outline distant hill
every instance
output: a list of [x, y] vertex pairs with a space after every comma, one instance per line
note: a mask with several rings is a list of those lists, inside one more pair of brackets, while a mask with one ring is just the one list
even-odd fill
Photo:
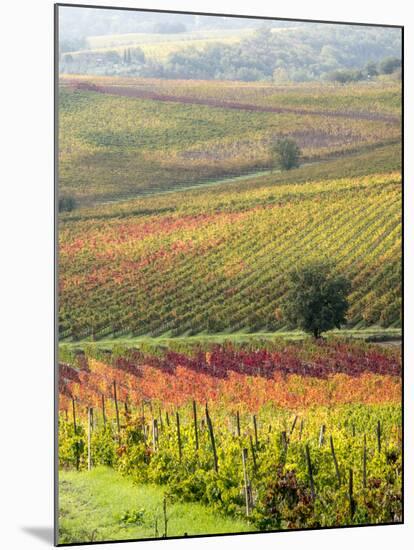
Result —
[[[65, 38], [64, 30], [67, 24], [63, 18], [61, 25], [63, 32], [60, 42], [60, 73], [159, 77], [189, 79], [218, 79], [252, 81], [272, 81], [276, 82], [322, 80], [332, 77], [336, 72], [346, 70], [361, 71], [353, 75], [354, 79], [372, 79], [380, 73], [388, 71], [381, 62], [385, 60], [395, 60], [390, 72], [395, 71], [401, 58], [401, 29], [379, 27], [300, 23], [283, 25], [279, 22], [260, 21], [247, 19], [237, 25], [230, 24], [222, 27], [218, 24], [211, 29], [206, 26], [183, 23], [180, 32], [174, 32], [174, 21], [187, 21], [184, 15], [175, 20], [173, 15], [172, 23], [165, 27], [166, 32], [153, 32], [161, 29], [160, 24], [147, 24], [145, 32], [125, 30], [120, 34], [108, 29], [118, 29], [118, 25], [106, 26], [107, 32], [95, 35], [90, 33], [102, 28], [91, 25], [86, 36]], [[219, 23], [221, 18], [213, 18]]]

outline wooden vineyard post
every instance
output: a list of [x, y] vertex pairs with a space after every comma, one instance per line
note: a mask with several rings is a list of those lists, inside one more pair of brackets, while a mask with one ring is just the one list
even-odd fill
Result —
[[323, 446], [324, 442], [325, 429], [326, 429], [325, 425], [322, 425], [320, 429], [319, 440], [319, 447]]
[[302, 418], [300, 425], [299, 440], [303, 439], [302, 438], [303, 429], [304, 425], [304, 421]]
[[309, 477], [310, 487], [312, 499], [315, 499], [315, 493], [313, 476], [312, 467], [311, 461], [309, 447], [307, 443], [306, 446], [306, 458], [308, 471]]
[[[74, 434], [76, 438], [77, 432], [76, 411], [75, 403], [75, 400], [72, 396], [72, 408], [73, 420]], [[75, 453], [76, 469], [79, 470], [80, 457], [79, 448], [79, 443], [77, 439], [75, 439]]]
[[152, 431], [153, 447], [153, 451], [156, 452], [158, 447], [158, 426], [157, 419], [153, 419], [152, 426]]
[[242, 453], [243, 474], [244, 478], [244, 490], [245, 494], [246, 512], [246, 516], [250, 516], [250, 504], [249, 485], [247, 471], [247, 456], [248, 452], [247, 449], [243, 448]]
[[92, 470], [91, 469], [92, 462], [91, 455], [91, 430], [92, 426], [93, 410], [91, 407], [88, 407], [88, 413], [87, 438], [88, 466], [88, 471]]
[[74, 433], [76, 434], [77, 429], [76, 418], [76, 411], [75, 404], [75, 400], [72, 396], [72, 407], [73, 421]]
[[268, 426], [268, 429], [266, 441], [267, 445], [269, 445], [270, 441], [270, 435], [272, 431], [272, 426], [270, 423]]
[[376, 432], [377, 436], [377, 443], [378, 453], [381, 453], [381, 424], [379, 420], [378, 419]]
[[332, 434], [330, 437], [330, 447], [333, 460], [335, 468], [337, 478], [338, 482], [338, 485], [341, 486], [341, 478], [338, 464], [335, 452]]
[[163, 425], [162, 412], [160, 407], [159, 412], [159, 426], [161, 433], [163, 430]]
[[356, 505], [355, 501], [353, 497], [353, 471], [350, 467], [349, 472], [349, 481], [348, 494], [350, 509], [350, 513], [351, 519], [353, 518], [355, 511]]
[[298, 416], [296, 415], [292, 424], [290, 431], [290, 435], [292, 435], [295, 428], [297, 422]]
[[106, 420], [105, 403], [105, 398], [103, 394], [101, 396], [102, 410], [103, 424], [105, 428], [106, 426]]
[[240, 416], [239, 411], [237, 411], [236, 416], [236, 432], [238, 437], [240, 437], [241, 433], [240, 424]]
[[195, 449], [197, 452], [199, 448], [198, 433], [197, 414], [197, 409], [195, 400], [194, 399], [192, 403], [193, 409], [193, 417], [194, 427], [195, 445]]
[[355, 437], [356, 433], [356, 431], [355, 424], [352, 424], [352, 436]]
[[114, 380], [113, 385], [114, 399], [115, 403], [116, 415], [116, 420], [117, 424], [118, 436], [120, 433], [120, 425], [119, 412], [117, 396], [116, 383]]
[[212, 447], [214, 462], [214, 468], [217, 473], [218, 471], [218, 461], [214, 434], [213, 425], [211, 419], [209, 415], [208, 408], [207, 404], [206, 403], [205, 411], [206, 415], [206, 419], [210, 437]]
[[256, 415], [253, 415], [253, 421], [254, 431], [255, 443], [255, 447], [258, 448], [258, 437], [257, 422]]
[[126, 423], [130, 418], [130, 413], [128, 405], [128, 399], [127, 397], [124, 403], [124, 412]]
[[367, 453], [366, 438], [366, 434], [364, 434], [363, 456], [363, 484], [364, 490], [367, 486]]
[[253, 442], [252, 436], [250, 434], [249, 438], [250, 442], [250, 447], [252, 456], [254, 471], [257, 472], [257, 466], [256, 455]]
[[181, 463], [182, 455], [182, 445], [181, 441], [180, 422], [180, 418], [179, 413], [180, 412], [176, 411], [176, 420], [177, 438], [177, 442], [178, 450], [179, 460]]

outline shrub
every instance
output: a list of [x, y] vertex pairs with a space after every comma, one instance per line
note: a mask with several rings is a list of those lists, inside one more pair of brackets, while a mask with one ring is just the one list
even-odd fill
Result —
[[76, 202], [74, 198], [72, 197], [60, 197], [59, 200], [58, 206], [59, 212], [70, 212], [76, 208]]

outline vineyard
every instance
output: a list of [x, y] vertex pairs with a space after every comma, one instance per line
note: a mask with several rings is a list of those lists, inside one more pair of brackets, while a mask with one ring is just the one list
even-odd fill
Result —
[[398, 172], [367, 176], [273, 185], [271, 176], [259, 187], [254, 179], [235, 184], [231, 189], [226, 186], [161, 196], [87, 210], [79, 219], [77, 212], [62, 219], [60, 229], [60, 337], [77, 339], [149, 334], [153, 336], [223, 332], [280, 330], [287, 324], [277, 311], [286, 290], [286, 275], [291, 264], [323, 256], [332, 259], [353, 283], [348, 318], [350, 326], [366, 325], [398, 326], [400, 321], [401, 247], [401, 180]]
[[303, 162], [311, 162], [398, 142], [400, 137], [400, 121], [397, 115], [399, 90], [396, 85], [351, 88], [346, 96], [334, 86], [327, 88], [326, 108], [315, 100], [319, 93], [317, 88], [298, 86], [287, 92], [283, 87], [264, 85], [247, 87], [242, 83], [228, 85], [173, 81], [166, 89], [166, 80], [141, 79], [126, 84], [124, 79], [80, 79], [62, 78], [59, 106], [60, 127], [59, 140], [59, 168], [61, 192], [72, 196], [85, 205], [198, 184], [215, 179], [266, 170], [272, 167], [270, 145], [276, 138], [288, 135], [295, 138], [302, 149]]
[[[60, 77], [59, 102], [59, 196], [70, 207], [59, 208], [58, 231], [59, 351], [59, 541], [63, 543], [389, 523], [402, 523], [402, 363], [399, 342], [379, 343], [382, 337], [397, 340], [401, 337], [402, 248], [401, 91], [398, 81], [375, 81], [342, 86], [319, 82], [279, 85], [269, 82], [208, 81], [78, 75]], [[348, 280], [346, 320], [318, 340], [307, 336], [289, 321], [286, 306], [292, 267], [329, 261], [335, 274]], [[280, 171], [271, 149], [280, 137], [289, 137], [301, 150], [300, 167]], [[94, 49], [123, 48], [138, 35], [92, 37]], [[159, 36], [142, 45], [148, 55], [171, 52], [177, 44]]]
[[247, 520], [251, 530], [268, 530], [401, 521], [401, 360], [400, 351], [336, 340], [319, 343], [286, 344], [281, 340], [266, 346], [214, 346], [178, 352], [154, 348], [150, 350], [119, 348], [110, 353], [92, 345], [62, 355], [60, 369], [59, 461], [63, 469], [90, 470], [101, 465], [110, 466], [140, 483], [154, 483], [165, 488], [164, 506], [177, 502], [199, 502], [223, 515]]
[[194, 101], [201, 100], [214, 100], [218, 103], [235, 103], [259, 107], [288, 108], [307, 112], [315, 110], [340, 114], [358, 114], [385, 117], [393, 115], [395, 119], [388, 119], [394, 122], [400, 117], [401, 107], [401, 90], [399, 85], [395, 83], [350, 84], [345, 87], [314, 82], [295, 84], [290, 83], [285, 85], [262, 82], [245, 82], [197, 80], [173, 80], [149, 78], [93, 76], [89, 75], [61, 75], [60, 80], [61, 85], [66, 87], [74, 84], [93, 85], [107, 91], [128, 88], [138, 95], [145, 92], [160, 96], [168, 95], [171, 99], [180, 98]]

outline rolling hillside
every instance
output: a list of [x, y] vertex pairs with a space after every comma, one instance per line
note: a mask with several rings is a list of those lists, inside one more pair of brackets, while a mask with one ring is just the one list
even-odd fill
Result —
[[231, 533], [399, 523], [403, 522], [402, 319], [402, 28], [305, 22], [59, 6], [57, 251], [58, 343], [56, 374], [59, 486], [57, 541], [64, 544]]
[[353, 284], [348, 318], [350, 326], [398, 326], [400, 321], [401, 247], [401, 194], [400, 157], [398, 146], [391, 146], [361, 155], [292, 170], [288, 175], [276, 174], [154, 196], [78, 210], [61, 216], [60, 231], [60, 336], [77, 338], [151, 334], [172, 336], [204, 332], [278, 330], [286, 325], [278, 309], [286, 288], [286, 276], [292, 265], [314, 258], [325, 257], [335, 262], [339, 270], [350, 278]]
[[246, 85], [242, 83], [225, 84], [216, 82], [168, 81], [150, 79], [80, 78], [63, 78], [59, 104], [60, 130], [59, 182], [61, 194], [71, 196], [84, 205], [195, 185], [222, 178], [266, 170], [272, 167], [270, 146], [278, 137], [292, 136], [302, 148], [303, 162], [312, 162], [370, 149], [400, 141], [400, 119], [398, 115], [399, 85], [325, 86], [323, 102], [317, 85], [283, 87], [265, 84]]

